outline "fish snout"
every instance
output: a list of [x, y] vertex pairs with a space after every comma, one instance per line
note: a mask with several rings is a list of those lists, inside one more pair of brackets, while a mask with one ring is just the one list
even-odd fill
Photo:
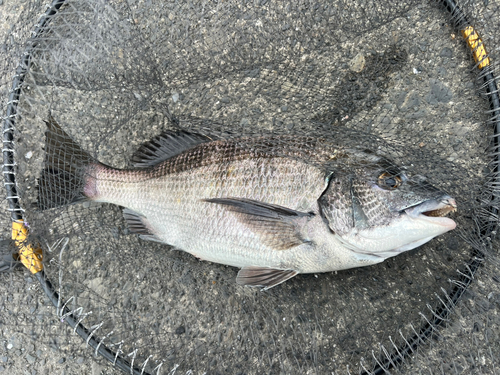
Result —
[[422, 212], [423, 215], [430, 217], [445, 217], [448, 213], [453, 212], [457, 210], [457, 204], [454, 198], [448, 195], [446, 195], [439, 200], [437, 206], [432, 208], [427, 211]]
[[440, 199], [441, 204], [446, 205], [444, 206], [449, 206], [454, 210], [452, 211], [456, 211], [457, 207], [457, 203], [456, 203], [455, 199], [448, 195], [446, 195]]
[[445, 216], [449, 213], [457, 210], [457, 204], [454, 198], [448, 195], [445, 195], [440, 198], [428, 200], [417, 205], [404, 210], [406, 213], [412, 217], [416, 217], [420, 215], [431, 217], [441, 217]]

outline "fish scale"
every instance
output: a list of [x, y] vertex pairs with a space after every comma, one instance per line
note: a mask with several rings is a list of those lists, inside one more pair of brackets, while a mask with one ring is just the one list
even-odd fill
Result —
[[288, 136], [273, 135], [224, 140], [186, 132], [166, 132], [141, 147], [132, 158], [136, 169], [120, 170], [99, 163], [78, 146], [51, 118], [48, 125], [45, 167], [39, 182], [39, 206], [43, 209], [90, 200], [115, 204], [124, 207], [124, 217], [132, 231], [143, 239], [161, 242], [190, 253], [202, 259], [241, 268], [236, 281], [243, 285], [273, 287], [300, 273], [327, 272], [379, 263], [385, 259], [416, 247], [455, 227], [455, 222], [443, 216], [457, 207], [454, 199], [420, 178], [414, 180], [394, 164], [390, 158], [363, 146], [344, 148], [339, 139], [316, 138], [302, 135]]

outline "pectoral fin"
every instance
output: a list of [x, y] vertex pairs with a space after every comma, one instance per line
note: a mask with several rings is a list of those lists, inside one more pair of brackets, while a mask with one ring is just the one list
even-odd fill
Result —
[[223, 205], [227, 210], [235, 213], [238, 220], [246, 225], [251, 230], [258, 235], [263, 243], [272, 248], [278, 250], [286, 250], [310, 241], [301, 234], [301, 229], [304, 225], [314, 214], [296, 211], [285, 207], [243, 198], [215, 198], [204, 200], [208, 202]]
[[282, 283], [298, 274], [298, 272], [294, 270], [283, 270], [264, 267], [243, 267], [238, 273], [236, 281], [239, 285], [262, 287], [264, 291]]

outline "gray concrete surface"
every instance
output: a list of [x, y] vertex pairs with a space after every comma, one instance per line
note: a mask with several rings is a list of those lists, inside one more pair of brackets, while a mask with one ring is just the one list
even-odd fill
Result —
[[[57, 320], [54, 309], [45, 297], [33, 277], [25, 270], [17, 270], [11, 273], [0, 275], [0, 374], [65, 374], [69, 375], [92, 374], [112, 374], [116, 372], [108, 365], [99, 360], [94, 359], [90, 351], [75, 334], [73, 342], [53, 343], [54, 337], [60, 336], [65, 337], [69, 327]], [[406, 374], [496, 374], [500, 372], [500, 315], [500, 265], [497, 261], [488, 263], [479, 273], [473, 285], [459, 303], [446, 328], [440, 330], [440, 338], [423, 346], [413, 360], [403, 367], [402, 372]], [[23, 6], [23, 2], [8, 0], [0, 0], [0, 41], [4, 38]], [[3, 203], [4, 214], [0, 214], [0, 226], [4, 237], [9, 235], [10, 222]], [[411, 105], [411, 94], [401, 99], [394, 98], [394, 106], [400, 100], [400, 106]], [[432, 89], [426, 100], [439, 102], [451, 99], [432, 96]], [[438, 86], [439, 82], [434, 82], [434, 86]], [[450, 51], [443, 51], [445, 56]], [[413, 115], [418, 116], [418, 110]]]

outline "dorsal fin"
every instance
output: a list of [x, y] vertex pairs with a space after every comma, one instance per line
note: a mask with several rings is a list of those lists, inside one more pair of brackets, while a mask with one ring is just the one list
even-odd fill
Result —
[[155, 165], [181, 153], [186, 150], [190, 149], [199, 144], [210, 141], [210, 138], [206, 136], [185, 131], [180, 131], [176, 132], [170, 131], [164, 131], [161, 135], [157, 136], [150, 141], [143, 144], [133, 155], [131, 161], [135, 167], [150, 167]]

